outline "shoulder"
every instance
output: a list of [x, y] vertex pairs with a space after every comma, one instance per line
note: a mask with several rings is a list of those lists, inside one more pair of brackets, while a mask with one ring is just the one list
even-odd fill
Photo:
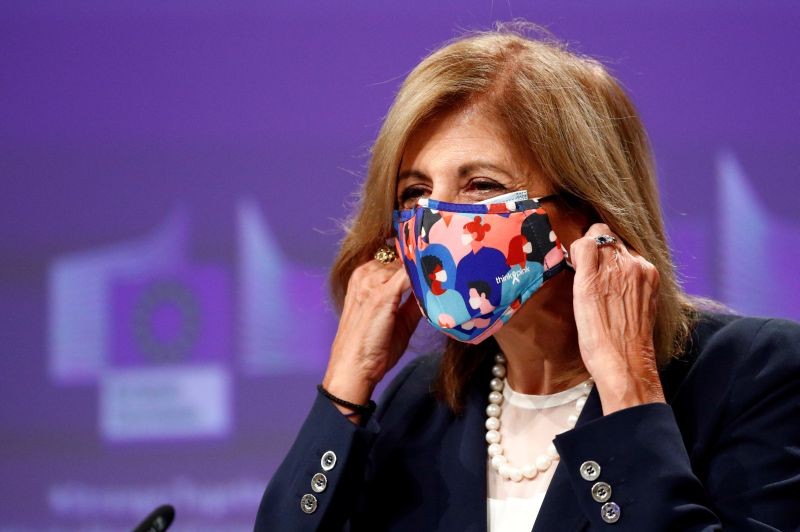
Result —
[[[734, 315], [702, 313], [696, 323], [691, 343], [702, 352], [724, 346], [728, 348], [734, 347], [741, 351], [748, 351], [754, 348], [770, 347], [779, 350], [797, 350], [796, 342], [800, 335], [800, 324], [789, 320], [774, 318], [747, 317]], [[766, 340], [769, 345], [763, 346], [758, 344]]]
[[695, 359], [695, 363], [704, 364], [712, 363], [737, 372], [749, 366], [775, 365], [788, 369], [800, 365], [800, 324], [789, 320], [770, 318], [747, 317], [730, 315], [703, 313], [697, 321], [687, 350], [689, 359]]
[[728, 323], [709, 336], [699, 354], [699, 363], [707, 360], [722, 369], [724, 374], [730, 374], [730, 401], [735, 403], [739, 400], [757, 399], [761, 396], [778, 392], [784, 385], [790, 385], [793, 389], [800, 372], [800, 324], [789, 320], [742, 317]]
[[683, 354], [669, 363], [662, 374], [666, 387], [676, 388], [686, 378], [704, 370], [713, 371], [719, 376], [736, 372], [749, 365], [775, 365], [789, 369], [800, 364], [800, 324], [789, 320], [768, 318], [746, 317], [728, 314], [702, 313], [696, 321], [689, 341]]
[[723, 408], [729, 413], [745, 411], [765, 398], [777, 394], [787, 398], [794, 394], [795, 384], [800, 376], [800, 324], [789, 320], [748, 317], [707, 313], [703, 313], [697, 321], [684, 355], [673, 361], [661, 373], [666, 397], [678, 414], [682, 411], [693, 411], [695, 415], [719, 420]]

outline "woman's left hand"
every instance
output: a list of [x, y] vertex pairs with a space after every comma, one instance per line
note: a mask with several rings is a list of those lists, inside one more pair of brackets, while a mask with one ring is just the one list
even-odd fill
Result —
[[640, 404], [665, 401], [658, 373], [653, 338], [659, 283], [659, 274], [653, 265], [635, 252], [627, 249], [621, 239], [612, 244], [598, 245], [595, 238], [602, 235], [614, 235], [606, 224], [593, 224], [583, 237], [574, 241], [570, 248], [571, 259], [576, 271], [573, 289], [573, 300], [580, 352], [585, 365], [595, 381], [605, 414]]

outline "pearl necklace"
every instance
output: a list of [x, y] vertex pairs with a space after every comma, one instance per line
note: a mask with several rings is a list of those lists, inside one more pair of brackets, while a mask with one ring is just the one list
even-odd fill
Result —
[[[495, 364], [492, 369], [493, 377], [490, 382], [489, 404], [486, 409], [487, 419], [485, 425], [487, 430], [486, 439], [488, 446], [488, 453], [491, 458], [491, 464], [500, 477], [519, 483], [523, 479], [535, 479], [538, 474], [547, 472], [554, 462], [559, 460], [559, 455], [553, 443], [549, 444], [545, 452], [536, 457], [534, 464], [527, 464], [520, 468], [512, 465], [504, 455], [504, 450], [501, 444], [500, 423], [500, 418], [502, 411], [501, 405], [504, 399], [503, 390], [505, 386], [506, 368], [506, 360], [503, 354], [496, 354], [495, 359]], [[583, 408], [593, 385], [592, 378], [581, 384], [581, 396], [577, 399], [575, 407], [576, 412], [568, 416], [567, 423], [570, 428], [574, 427]]]

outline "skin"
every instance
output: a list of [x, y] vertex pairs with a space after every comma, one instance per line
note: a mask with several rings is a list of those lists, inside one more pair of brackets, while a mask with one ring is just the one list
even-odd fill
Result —
[[[507, 359], [507, 377], [512, 388], [525, 394], [550, 394], [569, 388], [591, 376], [594, 380], [606, 415], [631, 406], [664, 401], [655, 359], [653, 332], [659, 277], [654, 266], [619, 241], [613, 246], [596, 247], [595, 236], [612, 233], [605, 224], [592, 224], [576, 212], [560, 212], [557, 203], [545, 204], [554, 231], [569, 250], [575, 272], [562, 272], [543, 285], [494, 336]], [[498, 122], [472, 106], [440, 116], [424, 124], [411, 136], [403, 154], [397, 186], [398, 204], [406, 208], [414, 205], [420, 196], [449, 202], [473, 203], [515, 190], [527, 189], [530, 197], [547, 196], [554, 189], [521, 149], [516, 148]], [[323, 384], [330, 393], [355, 403], [365, 404], [384, 375], [396, 364], [421, 316], [413, 297], [403, 298], [410, 290], [410, 282], [399, 260], [387, 266], [372, 260], [356, 268], [348, 284], [343, 310]], [[585, 371], [565, 383], [557, 377], [574, 368], [579, 356]], [[356, 424], [359, 420], [350, 410], [336, 406]]]

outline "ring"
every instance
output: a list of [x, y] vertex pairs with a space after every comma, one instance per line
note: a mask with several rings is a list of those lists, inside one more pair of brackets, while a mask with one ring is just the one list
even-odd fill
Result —
[[618, 240], [615, 236], [608, 234], [600, 235], [594, 238], [595, 243], [598, 248], [603, 246], [616, 244]]
[[396, 255], [395, 251], [384, 245], [377, 250], [374, 255], [375, 260], [383, 264], [389, 264], [396, 260]]

